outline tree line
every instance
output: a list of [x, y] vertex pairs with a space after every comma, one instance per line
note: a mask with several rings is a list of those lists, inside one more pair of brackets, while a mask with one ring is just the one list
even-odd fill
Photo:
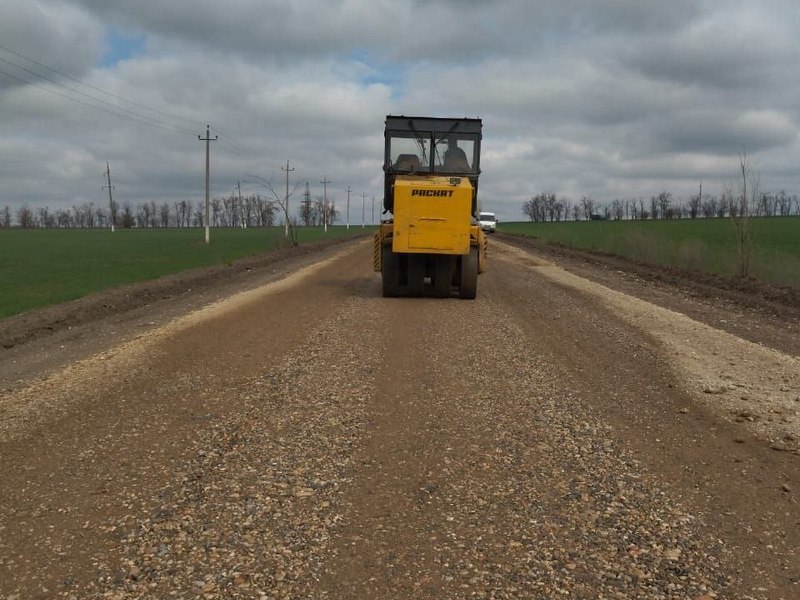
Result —
[[[554, 221], [664, 219], [738, 217], [742, 211], [741, 202], [732, 189], [726, 189], [719, 195], [699, 193], [686, 199], [677, 198], [665, 190], [647, 199], [643, 198], [622, 200], [618, 199], [605, 203], [598, 202], [587, 195], [576, 201], [548, 192], [539, 193], [522, 204], [523, 214], [532, 222]], [[749, 216], [767, 217], [800, 215], [800, 201], [797, 195], [790, 195], [783, 191], [775, 193], [760, 193], [750, 198], [747, 209]]]
[[[18, 227], [27, 228], [69, 229], [74, 228], [107, 228], [112, 222], [119, 228], [184, 228], [205, 226], [205, 201], [180, 200], [171, 202], [141, 201], [135, 205], [126, 202], [119, 205], [115, 202], [112, 206], [97, 206], [91, 202], [52, 210], [47, 206], [34, 209], [25, 204], [14, 211], [7, 205], [0, 209], [0, 228]], [[214, 197], [209, 204], [209, 222], [212, 227], [272, 227], [283, 219], [283, 211], [279, 203], [256, 194], [245, 196]], [[328, 225], [333, 225], [339, 218], [339, 212], [331, 202], [325, 207], [323, 197], [301, 201], [296, 214], [289, 217], [293, 226], [322, 226], [327, 219]]]

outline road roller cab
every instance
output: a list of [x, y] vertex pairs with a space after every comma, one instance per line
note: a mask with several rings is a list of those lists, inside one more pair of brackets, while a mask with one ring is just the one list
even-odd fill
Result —
[[394, 116], [386, 117], [384, 169], [384, 214], [389, 217], [383, 220], [375, 236], [374, 269], [382, 273], [383, 295], [435, 296], [448, 297], [455, 293], [462, 298], [475, 298], [477, 290], [477, 276], [485, 267], [486, 237], [477, 222], [476, 213], [482, 127], [481, 119], [458, 119]]

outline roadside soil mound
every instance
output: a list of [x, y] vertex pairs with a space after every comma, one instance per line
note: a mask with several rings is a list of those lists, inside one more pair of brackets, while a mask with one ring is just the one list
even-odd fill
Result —
[[124, 313], [162, 300], [179, 297], [202, 288], [211, 288], [265, 272], [290, 260], [317, 253], [323, 250], [352, 240], [354, 238], [339, 238], [292, 247], [286, 246], [265, 254], [243, 258], [232, 263], [190, 270], [155, 279], [100, 291], [73, 301], [34, 310], [0, 320], [0, 346], [7, 350], [54, 333], [106, 317]]
[[636, 276], [643, 280], [664, 283], [689, 291], [695, 296], [702, 296], [714, 299], [723, 299], [746, 308], [766, 309], [776, 316], [800, 317], [800, 290], [793, 288], [773, 285], [750, 278], [727, 277], [715, 274], [665, 265], [658, 265], [607, 253], [579, 249], [552, 242], [545, 242], [537, 238], [516, 234], [505, 234], [499, 233], [497, 238], [522, 248], [534, 248], [538, 253], [573, 261], [580, 261], [609, 269], [625, 272]]

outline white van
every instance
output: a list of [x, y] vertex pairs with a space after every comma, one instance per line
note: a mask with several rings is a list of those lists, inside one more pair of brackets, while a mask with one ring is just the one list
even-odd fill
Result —
[[496, 218], [495, 213], [489, 212], [480, 212], [478, 215], [479, 224], [482, 230], [489, 233], [494, 233], [496, 230], [496, 226], [497, 222]]

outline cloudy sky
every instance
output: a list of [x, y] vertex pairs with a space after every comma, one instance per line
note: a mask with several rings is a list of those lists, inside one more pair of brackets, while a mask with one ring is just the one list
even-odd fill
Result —
[[102, 172], [110, 162], [117, 201], [200, 199], [204, 194], [204, 144], [197, 140], [208, 122], [220, 140], [212, 143], [212, 195], [230, 195], [239, 180], [245, 193], [264, 191], [250, 174], [283, 185], [282, 165], [291, 160], [293, 182], [310, 183], [312, 195], [322, 195], [321, 179], [328, 176], [330, 193], [342, 207], [349, 185], [360, 208], [361, 194], [382, 196], [383, 121], [387, 114], [482, 117], [484, 124], [481, 195], [484, 210], [494, 209], [504, 221], [522, 219], [521, 202], [544, 190], [575, 199], [587, 194], [600, 202], [650, 196], [664, 190], [685, 198], [704, 180], [704, 191], [717, 192], [734, 181], [740, 153], [746, 152], [759, 174], [762, 189], [800, 193], [800, 4], [795, 0], [590, 0], [169, 0], [0, 0], [0, 204], [60, 207], [105, 201]]

